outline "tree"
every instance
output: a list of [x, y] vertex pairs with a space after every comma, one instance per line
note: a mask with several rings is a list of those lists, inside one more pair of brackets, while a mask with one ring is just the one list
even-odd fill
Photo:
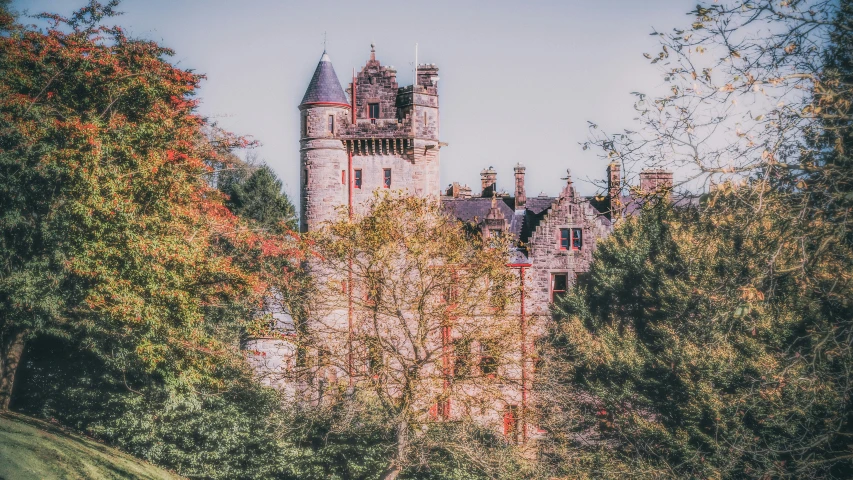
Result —
[[[462, 224], [442, 213], [435, 200], [385, 195], [374, 197], [363, 216], [345, 214], [308, 239], [318, 259], [310, 262], [314, 288], [309, 305], [309, 318], [304, 322], [300, 347], [311, 354], [297, 375], [308, 375], [308, 399], [316, 404], [343, 402], [356, 410], [369, 412], [390, 430], [392, 453], [381, 478], [394, 479], [402, 472], [428, 463], [427, 459], [451, 445], [434, 442], [445, 426], [436, 420], [454, 420], [466, 424], [478, 416], [497, 427], [508, 394], [506, 388], [518, 381], [519, 320], [510, 315], [509, 307], [516, 294], [516, 280], [506, 265], [506, 245], [499, 241], [490, 246], [483, 243], [481, 237], [467, 234]], [[471, 457], [470, 461], [485, 468], [488, 459]]]
[[[849, 399], [853, 380], [847, 371], [853, 359], [848, 345], [850, 309], [833, 296], [852, 295], [850, 282], [843, 280], [853, 261], [839, 242], [808, 265], [810, 280], [802, 276], [797, 234], [803, 226], [788, 224], [785, 196], [763, 194], [764, 208], [759, 214], [740, 205], [743, 193], [727, 193], [710, 198], [701, 211], [672, 209], [665, 203], [646, 207], [639, 218], [628, 218], [597, 250], [588, 281], [571, 293], [557, 315], [555, 330], [546, 342], [537, 387], [544, 423], [550, 434], [542, 449], [561, 474], [619, 478], [629, 475], [648, 478], [693, 476], [710, 478], [745, 477], [844, 478], [853, 472], [847, 439], [853, 429]], [[767, 276], [766, 263], [774, 262], [774, 272]]]
[[100, 20], [115, 14], [116, 1], [103, 5], [93, 1], [69, 18], [45, 14], [52, 26], [44, 33], [15, 24], [6, 27], [11, 34], [0, 36], [0, 149], [0, 306], [0, 407], [7, 408], [25, 339], [44, 334], [73, 339], [122, 368], [147, 372], [174, 388], [220, 384], [215, 370], [239, 358], [230, 338], [221, 335], [223, 329], [235, 330], [212, 313], [235, 302], [256, 302], [264, 287], [260, 277], [234, 263], [232, 256], [220, 254], [219, 241], [259, 248], [266, 240], [243, 226], [223, 204], [222, 196], [205, 182], [212, 162], [219, 161], [226, 151], [246, 141], [221, 133], [211, 136], [211, 126], [195, 112], [194, 93], [202, 76], [173, 67], [166, 59], [172, 52], [152, 42], [129, 39], [119, 27], [101, 27]]
[[220, 189], [229, 196], [226, 204], [236, 215], [253, 221], [263, 228], [273, 232], [279, 232], [284, 228], [292, 231], [298, 229], [297, 218], [295, 208], [287, 196], [283, 192], [283, 184], [268, 165], [254, 167], [250, 164], [244, 164], [234, 171], [220, 173]]
[[683, 186], [704, 189], [700, 210], [643, 211], [640, 219], [627, 219], [597, 253], [589, 283], [574, 293], [558, 315], [558, 327], [547, 343], [551, 374], [540, 376], [541, 394], [568, 400], [542, 404], [552, 434], [548, 451], [563, 462], [563, 473], [595, 472], [594, 476], [659, 476], [840, 478], [850, 476], [851, 377], [853, 325], [850, 320], [851, 275], [849, 138], [851, 125], [850, 50], [853, 39], [850, 1], [700, 3], [692, 27], [659, 34], [662, 51], [648, 58], [660, 67], [671, 91], [656, 97], [637, 94], [642, 129], [611, 135], [596, 132], [587, 146], [601, 147], [609, 161], [617, 160], [628, 166], [671, 166], [691, 175]]

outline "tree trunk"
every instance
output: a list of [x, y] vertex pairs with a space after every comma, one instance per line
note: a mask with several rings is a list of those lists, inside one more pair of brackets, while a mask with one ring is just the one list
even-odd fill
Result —
[[401, 421], [397, 428], [397, 453], [394, 459], [389, 466], [383, 473], [382, 480], [395, 480], [402, 471], [402, 466], [405, 460], [405, 456], [408, 445], [408, 423], [405, 421]]
[[24, 348], [26, 331], [22, 329], [12, 329], [0, 333], [0, 411], [4, 411], [8, 410], [12, 396], [16, 372], [19, 365]]

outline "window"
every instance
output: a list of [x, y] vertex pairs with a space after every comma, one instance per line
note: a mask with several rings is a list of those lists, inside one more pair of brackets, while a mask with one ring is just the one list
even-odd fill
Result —
[[458, 379], [467, 378], [471, 373], [471, 344], [470, 340], [457, 340], [454, 344], [454, 353], [453, 376]]
[[372, 123], [375, 123], [375, 119], [379, 118], [380, 111], [379, 108], [379, 103], [369, 103], [368, 106], [368, 118], [370, 118]]
[[440, 400], [436, 403], [431, 406], [429, 410], [429, 414], [430, 418], [434, 421], [438, 421], [440, 419], [447, 420], [450, 416], [450, 402], [449, 398], [444, 400]]
[[358, 189], [362, 188], [362, 170], [357, 168], [354, 172], [354, 188], [358, 188]]
[[427, 112], [424, 112], [423, 115], [423, 124], [426, 126], [428, 122]]
[[493, 348], [486, 344], [481, 344], [480, 370], [482, 375], [487, 378], [493, 379], [497, 376], [498, 370], [498, 362], [492, 354]]
[[518, 439], [518, 421], [517, 406], [507, 406], [503, 417], [504, 435], [507, 440], [512, 443], [517, 443]]
[[328, 131], [331, 135], [335, 133], [335, 119], [333, 115], [329, 115], [328, 118]]
[[307, 137], [307, 114], [303, 114], [301, 118], [301, 132], [303, 137]]
[[568, 250], [570, 247], [570, 229], [564, 228], [560, 228], [560, 241], [559, 246], [560, 250]]
[[572, 250], [581, 250], [583, 241], [582, 236], [582, 228], [572, 228]]
[[342, 170], [341, 181], [342, 184], [346, 184], [346, 170]]
[[383, 187], [386, 188], [390, 188], [391, 186], [391, 169], [384, 169], [383, 172]]
[[568, 284], [568, 273], [556, 273], [552, 275], [551, 300], [552, 302], [556, 302], [562, 299], [565, 295], [567, 290]]

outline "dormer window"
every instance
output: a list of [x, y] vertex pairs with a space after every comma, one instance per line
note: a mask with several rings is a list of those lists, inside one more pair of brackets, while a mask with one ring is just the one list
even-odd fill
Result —
[[380, 110], [379, 103], [368, 103], [368, 118], [370, 118], [372, 123], [375, 123], [375, 121], [380, 115]]

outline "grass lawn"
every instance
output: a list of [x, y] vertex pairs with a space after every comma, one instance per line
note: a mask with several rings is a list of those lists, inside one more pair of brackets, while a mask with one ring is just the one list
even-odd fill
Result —
[[82, 436], [71, 434], [53, 425], [21, 415], [9, 412], [0, 414], [0, 480], [59, 479], [164, 479], [172, 480], [182, 478]]

